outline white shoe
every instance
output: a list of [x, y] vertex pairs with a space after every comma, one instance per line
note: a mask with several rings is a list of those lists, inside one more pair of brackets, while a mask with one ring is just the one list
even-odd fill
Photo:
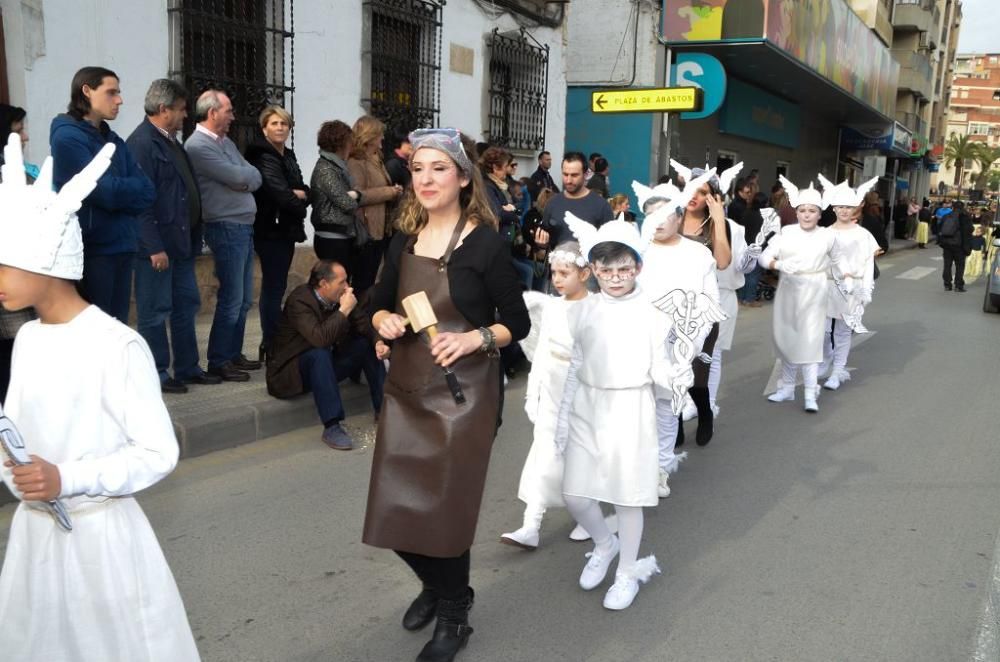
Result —
[[513, 532], [507, 533], [503, 533], [500, 538], [500, 542], [506, 544], [532, 551], [538, 548], [539, 540], [539, 528], [523, 527]]
[[689, 396], [685, 398], [684, 405], [682, 412], [683, 421], [688, 421], [697, 418], [698, 414], [697, 408], [692, 399]]
[[771, 402], [795, 401], [795, 397], [794, 386], [779, 386], [776, 392], [766, 398]]
[[[574, 541], [579, 542], [590, 540], [591, 536], [579, 523], [571, 532], [569, 538]], [[605, 522], [611, 533], [617, 533], [618, 531], [617, 515], [613, 514], [605, 517]]]
[[647, 583], [653, 574], [660, 574], [660, 569], [656, 562], [655, 556], [649, 556], [636, 562], [631, 568], [625, 569], [619, 568], [616, 573], [614, 584], [610, 587], [605, 596], [603, 606], [610, 610], [623, 610], [631, 606], [640, 588], [640, 583]]
[[840, 387], [841, 383], [838, 375], [835, 373], [829, 377], [823, 385], [823, 388], [830, 390], [836, 390]]
[[659, 498], [665, 498], [670, 496], [671, 492], [668, 482], [669, 474], [661, 468], [659, 470], [658, 493]]
[[611, 563], [618, 554], [620, 550], [620, 544], [617, 536], [612, 535], [611, 540], [611, 549], [605, 553], [601, 553], [596, 545], [594, 550], [586, 555], [589, 559], [582, 572], [579, 581], [580, 586], [585, 590], [591, 590], [595, 588], [603, 582], [609, 569]]
[[713, 412], [713, 416], [714, 418], [718, 418], [720, 411], [720, 407], [715, 404], [711, 404], [711, 408]]
[[817, 399], [818, 399], [819, 387], [809, 387], [805, 389], [804, 396], [804, 410], [811, 413], [815, 413], [819, 411]]

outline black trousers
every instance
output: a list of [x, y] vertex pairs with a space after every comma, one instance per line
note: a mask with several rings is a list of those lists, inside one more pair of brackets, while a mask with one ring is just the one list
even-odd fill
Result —
[[7, 393], [11, 376], [11, 369], [12, 351], [14, 343], [13, 339], [2, 338], [0, 341], [0, 403], [6, 402]]
[[954, 264], [954, 285], [959, 288], [964, 288], [965, 283], [964, 278], [966, 256], [961, 247], [942, 246], [944, 263], [943, 272], [943, 281], [945, 286], [950, 287], [953, 281], [952, 276], [953, 266]]
[[396, 551], [397, 555], [407, 563], [421, 581], [426, 589], [434, 591], [439, 598], [447, 600], [460, 600], [466, 596], [469, 584], [470, 568], [470, 551], [468, 550], [459, 556], [451, 558], [443, 558], [433, 557], [402, 551]]

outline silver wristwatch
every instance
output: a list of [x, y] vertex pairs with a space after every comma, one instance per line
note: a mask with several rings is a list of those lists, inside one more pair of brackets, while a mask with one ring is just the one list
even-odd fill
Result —
[[498, 350], [496, 346], [496, 337], [494, 332], [488, 327], [480, 327], [479, 330], [482, 340], [480, 351], [487, 354], [489, 356], [494, 357], [498, 355]]

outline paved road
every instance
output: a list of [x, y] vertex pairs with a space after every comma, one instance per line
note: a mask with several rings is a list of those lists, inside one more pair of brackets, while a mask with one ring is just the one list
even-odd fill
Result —
[[[876, 333], [853, 352], [854, 379], [840, 392], [823, 394], [820, 414], [807, 416], [797, 405], [769, 405], [761, 396], [772, 367], [769, 308], [742, 311], [734, 350], [728, 357], [717, 437], [707, 448], [694, 448], [673, 483], [674, 495], [648, 512], [643, 553], [656, 553], [664, 570], [623, 614], [602, 609], [602, 590], [584, 594], [575, 583], [588, 546], [566, 540], [571, 520], [558, 510], [546, 520], [541, 550], [529, 554], [496, 543], [496, 536], [520, 522], [520, 505], [513, 495], [531, 432], [518, 406], [525, 382], [515, 380], [508, 400], [507, 421], [496, 443], [473, 561], [473, 581], [478, 595], [471, 648], [459, 659], [480, 661], [757, 660], [963, 660], [971, 656], [988, 583], [1000, 513], [1000, 459], [995, 416], [1000, 392], [1000, 317], [981, 314], [979, 282], [969, 294], [943, 293], [936, 273], [913, 279], [913, 267], [940, 267], [936, 250], [892, 254], [885, 260], [875, 304], [866, 320]], [[213, 662], [409, 661], [426, 638], [406, 632], [397, 623], [418, 586], [394, 555], [359, 543], [371, 454], [369, 449], [337, 454], [320, 445], [316, 428], [183, 462], [171, 478], [140, 496], [175, 571], [205, 660]], [[0, 530], [5, 537], [12, 506], [0, 508]], [[360, 432], [371, 426], [361, 417], [350, 422]]]

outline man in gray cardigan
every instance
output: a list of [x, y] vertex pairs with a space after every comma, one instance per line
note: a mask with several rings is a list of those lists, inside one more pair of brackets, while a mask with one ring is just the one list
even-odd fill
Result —
[[196, 106], [197, 128], [184, 145], [194, 168], [201, 193], [205, 240], [214, 255], [216, 276], [219, 282], [217, 303], [207, 348], [208, 372], [228, 381], [248, 381], [250, 376], [246, 370], [259, 369], [262, 365], [243, 356], [243, 347], [246, 316], [252, 304], [253, 290], [253, 226], [257, 207], [252, 192], [262, 185], [261, 173], [245, 160], [227, 133], [235, 118], [231, 101], [225, 93], [217, 90], [207, 90], [198, 98]]

